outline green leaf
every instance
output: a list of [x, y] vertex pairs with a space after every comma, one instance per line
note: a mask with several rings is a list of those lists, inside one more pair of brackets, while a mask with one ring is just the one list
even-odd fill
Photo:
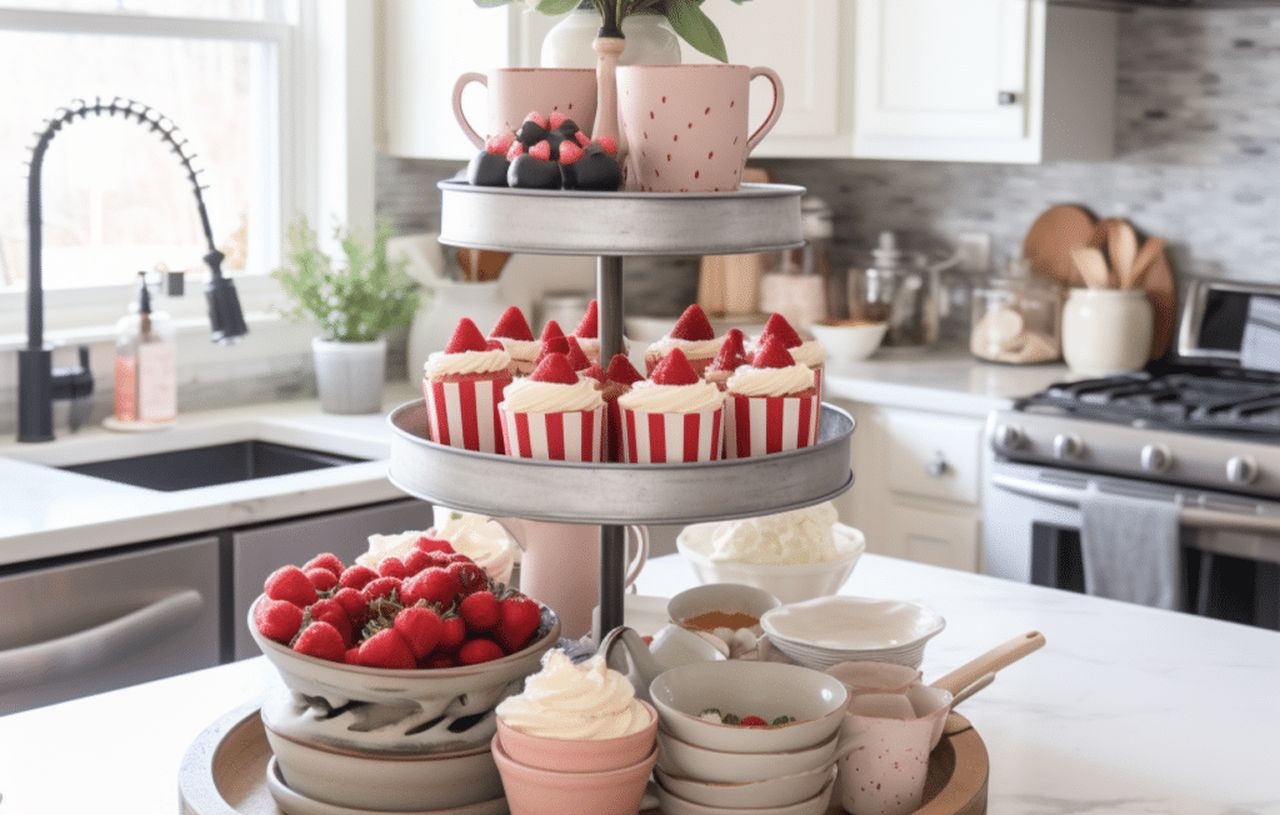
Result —
[[545, 15], [554, 16], [565, 14], [577, 8], [579, 4], [579, 0], [539, 0], [535, 10]]
[[698, 51], [722, 62], [728, 62], [727, 50], [722, 36], [715, 25], [694, 0], [667, 0], [666, 7], [667, 18], [676, 33]]

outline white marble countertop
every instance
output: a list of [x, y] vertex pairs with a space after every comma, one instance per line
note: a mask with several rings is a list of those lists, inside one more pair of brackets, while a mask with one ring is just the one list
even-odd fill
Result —
[[[990, 811], [993, 815], [1064, 815], [1078, 813], [1190, 815], [1280, 815], [1280, 775], [1276, 771], [1275, 733], [1280, 722], [1273, 697], [1280, 672], [1280, 634], [870, 555], [859, 564], [845, 592], [918, 600], [946, 616], [948, 628], [927, 646], [925, 679], [934, 678], [1008, 638], [1035, 629], [1045, 633], [1048, 647], [1001, 673], [994, 684], [963, 705], [963, 711], [984, 737], [991, 758]], [[39, 813], [116, 811], [163, 813], [176, 811], [176, 774], [187, 746], [202, 729], [228, 711], [258, 698], [273, 670], [260, 658], [6, 717], [0, 719], [0, 812]], [[693, 584], [692, 572], [678, 557], [651, 560], [638, 582], [641, 593], [669, 595]]]

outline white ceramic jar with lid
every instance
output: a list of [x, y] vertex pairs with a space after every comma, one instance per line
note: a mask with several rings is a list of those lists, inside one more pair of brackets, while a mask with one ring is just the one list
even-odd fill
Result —
[[1063, 312], [1062, 341], [1064, 359], [1073, 372], [1088, 376], [1102, 376], [1141, 370], [1148, 361], [1152, 338], [1153, 320], [1152, 308], [1144, 290], [1136, 289], [1072, 288]]
[[1008, 275], [990, 281], [973, 292], [970, 349], [974, 356], [984, 360], [1012, 364], [1035, 364], [1055, 361], [1061, 357], [1060, 326], [1062, 307], [1060, 289], [1031, 278], [1029, 263], [1023, 259], [1010, 261]]

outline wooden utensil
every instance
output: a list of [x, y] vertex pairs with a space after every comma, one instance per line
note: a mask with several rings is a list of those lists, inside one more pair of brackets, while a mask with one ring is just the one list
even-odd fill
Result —
[[497, 280], [510, 257], [510, 253], [488, 250], [466, 249], [458, 249], [456, 256], [458, 263], [463, 273], [463, 280], [470, 282], [489, 282]]
[[951, 707], [953, 709], [961, 703], [987, 687], [993, 683], [995, 679], [995, 673], [993, 672], [983, 676], [954, 695]]
[[1107, 235], [1107, 252], [1112, 273], [1116, 276], [1119, 289], [1134, 288], [1134, 276], [1135, 260], [1138, 250], [1137, 236], [1131, 224], [1126, 219], [1112, 219], [1109, 223]]
[[1085, 283], [1071, 257], [1072, 249], [1086, 246], [1094, 231], [1096, 219], [1088, 210], [1076, 205], [1057, 205], [1047, 210], [1038, 217], [1028, 231], [1023, 243], [1023, 255], [1030, 260], [1034, 272], [1066, 286], [1078, 287]]
[[1143, 286], [1151, 303], [1153, 312], [1153, 330], [1151, 360], [1163, 357], [1170, 347], [1177, 318], [1177, 308], [1178, 300], [1176, 279], [1165, 252], [1161, 250], [1149, 264], [1143, 277]]
[[[701, 259], [698, 290], [698, 304], [709, 314], [720, 316], [740, 316], [758, 313], [760, 280], [770, 265], [770, 255], [752, 255], [705, 256]], [[772, 179], [766, 169], [755, 167], [746, 167], [742, 175], [743, 181], [751, 183], [767, 183]]]
[[932, 686], [944, 689], [956, 696], [988, 674], [994, 674], [1044, 646], [1046, 642], [1044, 635], [1037, 631], [1032, 631], [1014, 638], [966, 663], [932, 683]]
[[1105, 257], [1100, 249], [1085, 247], [1071, 250], [1071, 256], [1085, 284], [1090, 288], [1113, 288], [1110, 274]]
[[1165, 243], [1163, 239], [1156, 237], [1148, 237], [1142, 245], [1133, 263], [1133, 272], [1135, 279], [1135, 287], [1140, 285], [1150, 267], [1164, 251]]

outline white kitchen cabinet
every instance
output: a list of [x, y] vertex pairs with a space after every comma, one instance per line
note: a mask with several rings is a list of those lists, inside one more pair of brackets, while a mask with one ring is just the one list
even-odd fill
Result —
[[854, 51], [855, 94], [853, 156], [861, 158], [1029, 163], [1050, 159], [1102, 159], [1111, 156], [1113, 139], [1116, 47], [1115, 16], [1109, 12], [1052, 6], [1042, 0], [856, 0]]

